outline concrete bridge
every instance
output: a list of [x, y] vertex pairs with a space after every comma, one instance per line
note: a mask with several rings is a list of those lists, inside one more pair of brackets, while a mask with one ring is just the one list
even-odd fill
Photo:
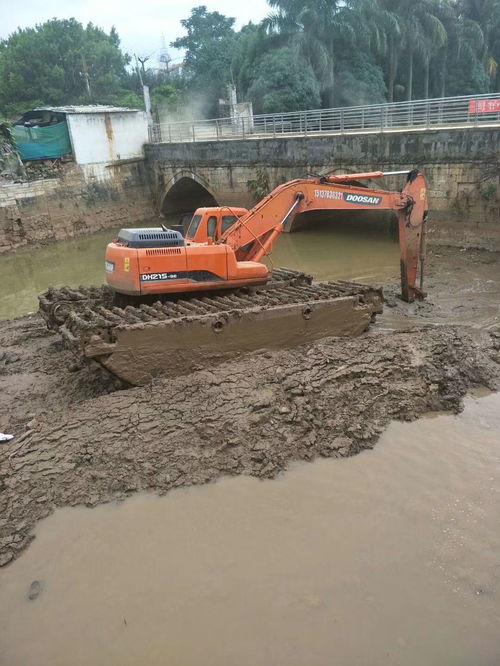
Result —
[[[265, 138], [234, 139], [230, 141], [207, 141], [147, 144], [146, 161], [157, 210], [168, 216], [180, 216], [204, 205], [236, 205], [250, 207], [266, 193], [282, 182], [312, 174], [364, 172], [374, 170], [392, 171], [410, 167], [419, 167], [428, 177], [432, 213], [429, 239], [439, 242], [500, 249], [500, 129], [492, 126], [463, 129], [449, 129], [388, 132], [366, 134], [285, 136]], [[392, 178], [373, 185], [393, 190], [401, 185]]]

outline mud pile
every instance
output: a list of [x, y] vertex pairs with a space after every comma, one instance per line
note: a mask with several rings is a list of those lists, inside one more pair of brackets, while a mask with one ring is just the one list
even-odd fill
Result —
[[110, 377], [108, 373], [97, 367], [80, 364], [73, 353], [65, 349], [58, 336], [47, 330], [45, 323], [38, 315], [0, 322], [0, 431], [14, 433], [17, 437], [26, 430], [26, 424], [36, 416], [58, 412], [83, 400], [117, 389], [121, 384]]
[[[34, 524], [57, 507], [80, 504], [91, 505], [121, 499], [140, 490], [167, 491], [174, 487], [204, 483], [226, 474], [249, 474], [270, 479], [294, 460], [311, 460], [318, 456], [334, 457], [347, 456], [372, 447], [390, 419], [413, 419], [430, 410], [459, 410], [462, 396], [472, 384], [500, 388], [500, 338], [495, 334], [443, 326], [388, 334], [378, 333], [351, 340], [327, 339], [299, 348], [248, 355], [205, 370], [167, 380], [155, 380], [148, 386], [92, 396], [98, 381], [87, 368], [70, 373], [63, 369], [67, 361], [51, 334], [39, 331], [43, 324], [38, 318], [25, 319], [3, 326], [4, 339], [11, 342], [9, 354], [19, 353], [20, 359], [4, 365], [3, 386], [26, 386], [17, 394], [19, 405], [38, 411], [17, 437], [0, 448], [2, 476], [0, 539], [0, 564], [9, 562], [31, 541]], [[51, 352], [52, 374], [47, 360], [32, 364], [21, 354], [31, 331], [35, 337], [29, 348], [44, 346]], [[30, 402], [30, 390], [36, 391], [40, 379], [46, 398], [39, 394]], [[12, 341], [22, 333], [25, 338], [18, 344]]]

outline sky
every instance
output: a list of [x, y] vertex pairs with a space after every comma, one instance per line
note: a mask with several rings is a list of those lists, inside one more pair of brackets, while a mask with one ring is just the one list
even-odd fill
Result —
[[177, 61], [181, 58], [181, 54], [169, 46], [170, 42], [185, 34], [179, 20], [189, 17], [192, 6], [206, 5], [209, 11], [218, 11], [222, 14], [237, 18], [236, 27], [239, 28], [250, 21], [258, 22], [272, 11], [265, 0], [252, 0], [248, 2], [240, 0], [69, 0], [22, 0], [19, 5], [11, 0], [0, 0], [0, 38], [6, 38], [19, 27], [31, 27], [52, 18], [75, 18], [84, 24], [91, 22], [108, 31], [114, 24], [121, 39], [122, 49], [131, 54], [136, 53], [141, 56], [151, 55], [151, 61], [159, 57], [163, 37], [172, 60]]

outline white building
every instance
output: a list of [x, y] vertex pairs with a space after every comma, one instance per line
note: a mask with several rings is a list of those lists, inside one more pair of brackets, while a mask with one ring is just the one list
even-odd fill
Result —
[[19, 123], [36, 127], [40, 119], [40, 128], [66, 120], [73, 155], [76, 163], [82, 166], [116, 163], [118, 161], [143, 158], [143, 145], [148, 141], [148, 126], [145, 112], [137, 109], [99, 105], [79, 106], [39, 107], [25, 114]]

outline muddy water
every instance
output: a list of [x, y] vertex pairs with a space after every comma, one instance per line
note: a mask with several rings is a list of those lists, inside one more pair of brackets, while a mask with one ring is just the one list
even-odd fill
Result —
[[[0, 662], [9, 666], [182, 665], [364, 665], [447, 666], [500, 664], [500, 394], [466, 399], [466, 410], [458, 417], [440, 415], [413, 423], [392, 423], [374, 450], [349, 459], [299, 464], [273, 482], [242, 477], [226, 479], [212, 485], [174, 491], [162, 498], [152, 495], [136, 496], [119, 505], [59, 510], [39, 526], [35, 542], [15, 563], [0, 572]], [[30, 601], [27, 597], [32, 580], [40, 581], [40, 596]]]
[[15, 253], [0, 257], [0, 319], [4, 319], [19, 316], [38, 309], [37, 296], [51, 285], [60, 286], [67, 284], [71, 286], [101, 284], [104, 278], [104, 255], [106, 244], [116, 236], [116, 230], [106, 230], [89, 236], [53, 243], [43, 247], [19, 250]]
[[[7, 256], [0, 257], [0, 320], [23, 315], [38, 308], [37, 296], [49, 286], [102, 284], [104, 277], [104, 255], [106, 244], [117, 235], [118, 229], [111, 229], [89, 236], [56, 243], [40, 248], [22, 250]], [[399, 264], [397, 243], [387, 234], [348, 232], [323, 223], [314, 223], [305, 230], [292, 234], [283, 234], [276, 245], [272, 257], [275, 266], [286, 266], [313, 273], [317, 279], [353, 279], [382, 281], [397, 273]], [[158, 221], [153, 219], [152, 224], [158, 225]]]

